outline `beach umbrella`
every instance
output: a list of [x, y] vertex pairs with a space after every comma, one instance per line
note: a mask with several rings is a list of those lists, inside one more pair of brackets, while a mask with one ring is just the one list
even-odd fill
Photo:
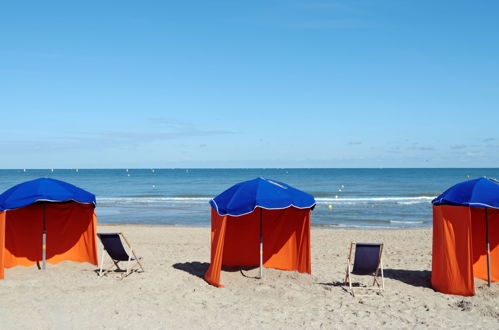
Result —
[[12, 187], [0, 195], [0, 211], [4, 211], [16, 209], [36, 203], [41, 203], [43, 206], [43, 215], [41, 220], [43, 223], [42, 246], [42, 269], [46, 269], [46, 207], [47, 203], [57, 203], [74, 201], [75, 202], [89, 204], [96, 204], [95, 195], [73, 185], [59, 180], [47, 178], [40, 178], [34, 180], [22, 183]]
[[490, 248], [489, 225], [489, 218], [488, 220], [489, 209], [499, 209], [499, 181], [489, 178], [484, 177], [459, 183], [451, 187], [444, 192], [432, 201], [432, 204], [437, 206], [440, 205], [463, 206], [482, 208], [486, 211], [484, 212], [485, 222], [485, 236], [487, 256], [487, 264], [488, 286], [491, 286]]
[[235, 217], [242, 216], [254, 212], [256, 208], [259, 208], [260, 224], [260, 278], [263, 278], [263, 246], [264, 240], [262, 228], [264, 220], [262, 214], [262, 209], [271, 210], [285, 209], [290, 207], [294, 207], [300, 209], [309, 209], [314, 207], [316, 203], [314, 197], [309, 194], [283, 183], [269, 179], [257, 178], [252, 180], [241, 182], [231, 187], [214, 198], [209, 202], [213, 209], [221, 216], [229, 215]]

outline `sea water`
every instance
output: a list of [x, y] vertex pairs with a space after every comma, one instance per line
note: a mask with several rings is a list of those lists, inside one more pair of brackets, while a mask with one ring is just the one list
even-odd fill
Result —
[[210, 226], [210, 209], [209, 200], [236, 183], [260, 177], [281, 181], [313, 195], [318, 203], [312, 213], [312, 226], [339, 228], [404, 228], [431, 227], [432, 221], [431, 200], [451, 186], [462, 181], [485, 176], [499, 178], [499, 169], [475, 168], [429, 169], [320, 169], [311, 169], [28, 169], [0, 170], [0, 191], [2, 192], [16, 184], [42, 177], [54, 178], [71, 183], [95, 194], [97, 198], [97, 213], [99, 223], [127, 223], [181, 225], [192, 226]]

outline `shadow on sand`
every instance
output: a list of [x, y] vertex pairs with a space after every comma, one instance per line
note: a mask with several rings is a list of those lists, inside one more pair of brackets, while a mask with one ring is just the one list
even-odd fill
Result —
[[[423, 271], [396, 269], [384, 269], [384, 277], [400, 281], [409, 285], [417, 287], [422, 287], [431, 288], [431, 271], [424, 270]], [[208, 269], [210, 264], [205, 262], [199, 262], [195, 261], [193, 262], [177, 263], [172, 265], [173, 268], [184, 271], [199, 278], [204, 279], [204, 275]], [[241, 272], [242, 275], [249, 278], [259, 278], [246, 275], [242, 272], [258, 268], [256, 267], [223, 267], [223, 271], [232, 272]], [[341, 287], [344, 289], [345, 284], [343, 282], [335, 281], [336, 282], [318, 283], [319, 284], [328, 287]], [[359, 286], [359, 283], [353, 281], [352, 286]]]
[[[422, 287], [431, 288], [431, 271], [418, 271], [414, 270], [392, 269], [384, 269], [384, 277], [400, 281], [409, 285], [417, 287]], [[339, 281], [323, 283], [317, 283], [326, 287], [341, 287], [345, 290], [348, 286], [348, 283], [344, 283]], [[352, 287], [360, 287], [364, 285], [358, 282], [352, 281]], [[362, 276], [363, 278], [367, 278], [367, 276]]]
[[[340, 282], [341, 281], [336, 281], [334, 282], [323, 282], [317, 283], [320, 285], [324, 287], [325, 288], [329, 288], [328, 290], [332, 289], [330, 288], [333, 287], [337, 287], [341, 288], [344, 292], [349, 293], [350, 293], [348, 287], [349, 286], [348, 283]], [[352, 283], [352, 286], [355, 287], [359, 287], [361, 286], [360, 283], [354, 282], [356, 283]]]
[[205, 262], [201, 262], [193, 261], [195, 262], [191, 262], [177, 263], [172, 265], [173, 268], [184, 271], [194, 276], [204, 279], [204, 275], [209, 267], [210, 264]]
[[[193, 262], [177, 263], [172, 265], [173, 268], [184, 271], [194, 276], [204, 279], [204, 276], [209, 267], [210, 264], [205, 262], [199, 262], [195, 261]], [[222, 267], [222, 270], [228, 272], [241, 272], [242, 275], [249, 278], [260, 278], [257, 276], [255, 277], [244, 274], [243, 271], [246, 271], [254, 269], [259, 267], [251, 266], [253, 267], [240, 266], [242, 267]]]
[[422, 271], [413, 270], [395, 269], [384, 269], [384, 277], [400, 281], [409, 285], [417, 287], [422, 287], [431, 288], [431, 271], [424, 270]]

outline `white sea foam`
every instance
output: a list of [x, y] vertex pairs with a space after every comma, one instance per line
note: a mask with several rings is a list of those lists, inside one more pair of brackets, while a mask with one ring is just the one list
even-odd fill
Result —
[[429, 202], [427, 201], [399, 201], [395, 203], [398, 203], [396, 204], [403, 205], [410, 205], [417, 204], [425, 202]]
[[343, 224], [339, 223], [341, 224], [336, 224], [326, 225], [322, 224], [317, 227], [321, 227], [339, 228], [343, 229], [392, 229], [397, 227], [390, 226], [370, 225], [359, 225], [347, 224]]
[[[348, 198], [336, 198], [322, 197], [316, 198], [317, 204], [348, 204], [352, 205], [354, 204], [377, 203], [394, 203], [402, 205], [407, 205], [423, 203], [428, 203], [435, 198], [434, 197], [422, 196], [418, 196], [414, 197], [370, 197]], [[151, 204], [166, 203], [164, 204], [173, 203], [207, 203], [212, 199], [208, 197], [147, 197], [97, 197], [97, 203], [116, 204]]]
[[393, 220], [388, 221], [393, 224], [422, 224], [425, 222], [423, 221], [405, 221]]
[[143, 204], [180, 203], [208, 203], [211, 198], [205, 197], [103, 197], [97, 198], [97, 203], [122, 204]]
[[333, 198], [325, 197], [315, 198], [318, 204], [335, 203], [348, 204], [367, 203], [378, 202], [376, 203], [392, 202], [400, 204], [404, 203], [409, 204], [424, 203], [428, 203], [432, 201], [435, 197], [424, 196], [408, 197], [401, 197], [370, 197], [348, 198]]

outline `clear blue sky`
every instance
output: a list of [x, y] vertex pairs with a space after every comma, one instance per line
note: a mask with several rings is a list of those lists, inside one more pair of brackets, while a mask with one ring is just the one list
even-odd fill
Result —
[[499, 1], [181, 1], [4, 1], [0, 8], [0, 146], [2, 153], [0, 168], [269, 167], [499, 167]]

